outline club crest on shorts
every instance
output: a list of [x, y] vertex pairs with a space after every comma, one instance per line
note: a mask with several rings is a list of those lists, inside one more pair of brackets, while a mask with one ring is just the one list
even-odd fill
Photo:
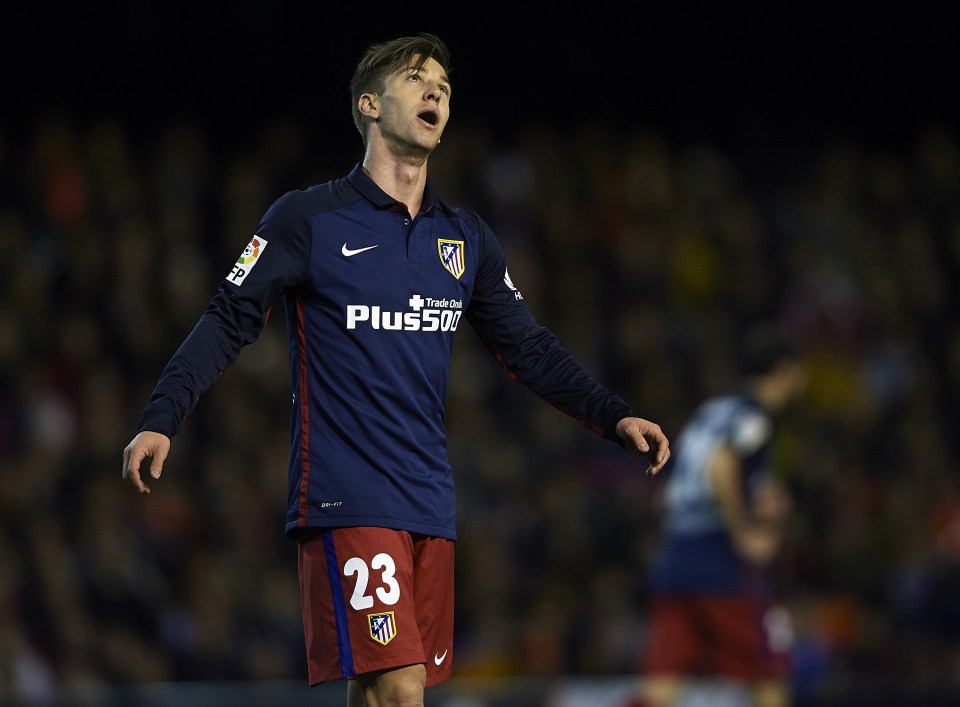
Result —
[[368, 622], [371, 638], [381, 644], [384, 645], [388, 644], [396, 635], [396, 629], [394, 611], [380, 613], [367, 615]]
[[464, 272], [465, 267], [464, 254], [464, 241], [460, 241], [443, 239], [438, 239], [438, 251], [441, 262], [444, 268], [450, 272], [455, 278], [459, 279]]

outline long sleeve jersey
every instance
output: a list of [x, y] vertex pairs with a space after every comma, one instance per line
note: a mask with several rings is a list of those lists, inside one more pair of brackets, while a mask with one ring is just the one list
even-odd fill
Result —
[[622, 445], [614, 430], [619, 419], [633, 414], [628, 404], [589, 376], [549, 330], [538, 324], [509, 275], [503, 250], [489, 226], [473, 211], [446, 206], [427, 180], [421, 213], [413, 220], [406, 207], [383, 192], [358, 165], [345, 177], [283, 195], [268, 208], [256, 231], [194, 327], [167, 364], [137, 427], [174, 437], [209, 385], [259, 336], [276, 301], [283, 300], [287, 323], [292, 404], [286, 533], [292, 536], [305, 527], [381, 526], [456, 540], [454, 480], [446, 452], [445, 401], [455, 333], [468, 322], [507, 374], [598, 435]]

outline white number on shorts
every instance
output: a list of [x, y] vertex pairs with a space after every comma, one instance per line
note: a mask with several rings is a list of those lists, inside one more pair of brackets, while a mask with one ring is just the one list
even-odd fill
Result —
[[[379, 586], [375, 589], [378, 598], [384, 603], [389, 605], [396, 604], [399, 599], [400, 587], [394, 576], [396, 571], [395, 564], [391, 556], [385, 553], [378, 553], [371, 562], [371, 568], [375, 570], [381, 570], [380, 577], [383, 586]], [[364, 560], [358, 557], [353, 557], [344, 564], [344, 576], [356, 575], [357, 579], [350, 601], [351, 607], [356, 610], [368, 609], [374, 605], [374, 599], [366, 593], [370, 572]]]

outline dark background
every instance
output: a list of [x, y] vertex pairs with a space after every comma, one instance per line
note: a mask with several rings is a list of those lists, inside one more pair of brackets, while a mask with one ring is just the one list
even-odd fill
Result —
[[6, 11], [12, 19], [5, 45], [14, 90], [4, 112], [13, 130], [45, 114], [64, 113], [76, 121], [114, 115], [147, 130], [184, 116], [208, 122], [225, 142], [241, 139], [276, 117], [291, 117], [350, 136], [346, 94], [349, 73], [368, 43], [425, 30], [441, 35], [453, 50], [454, 114], [483, 120], [502, 132], [533, 119], [559, 124], [599, 119], [651, 125], [676, 140], [702, 140], [739, 149], [753, 145], [802, 144], [847, 135], [874, 145], [901, 145], [930, 123], [953, 124], [957, 119], [952, 78], [956, 32], [943, 4], [930, 11], [915, 3], [858, 8], [841, 2], [776, 10], [764, 6], [682, 3], [608, 6], [592, 3], [548, 9], [487, 4], [394, 5], [392, 12], [364, 3], [346, 5], [253, 1], [228, 5], [145, 2], [65, 5], [17, 4]]
[[[955, 21], [918, 3], [869, 7], [805, 4], [792, 11], [696, 4], [503, 8], [484, 4], [346, 6], [256, 1], [234, 6], [153, 2], [9, 6], [0, 26], [0, 361], [0, 643], [37, 667], [34, 686], [68, 696], [114, 687], [124, 707], [135, 703], [125, 687], [174, 680], [178, 687], [214, 685], [221, 705], [225, 679], [253, 702], [252, 681], [304, 677], [303, 643], [292, 546], [279, 532], [288, 439], [283, 317], [198, 404], [152, 496], [135, 500], [119, 479], [120, 454], [160, 371], [271, 201], [286, 190], [344, 174], [363, 149], [349, 112], [348, 77], [367, 44], [425, 30], [439, 33], [453, 49], [453, 121], [431, 168], [450, 203], [478, 209], [511, 251], [511, 271], [543, 320], [673, 436], [687, 412], [733, 368], [741, 323], [770, 312], [808, 346], [815, 368], [813, 391], [783, 435], [783, 471], [796, 487], [798, 518], [781, 579], [799, 623], [798, 706], [958, 704], [960, 511], [955, 422], [960, 416], [960, 200]], [[451, 381], [451, 454], [458, 477], [458, 671], [467, 676], [625, 675], [645, 633], [645, 564], [654, 540], [659, 475], [650, 487], [591, 436], [557, 423], [557, 414], [497, 373], [472, 335], [462, 335]], [[578, 127], [594, 122], [615, 130], [543, 130], [542, 141], [528, 141], [531, 125]], [[5, 702], [10, 652], [0, 649], [0, 704]], [[304, 124], [308, 136], [269, 127]]]

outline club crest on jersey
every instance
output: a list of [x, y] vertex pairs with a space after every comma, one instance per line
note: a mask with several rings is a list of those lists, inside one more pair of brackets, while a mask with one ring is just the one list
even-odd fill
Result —
[[380, 613], [367, 615], [368, 622], [371, 638], [382, 645], [388, 644], [396, 635], [396, 629], [394, 611]]
[[259, 236], [254, 235], [237, 260], [226, 279], [239, 286], [252, 270], [267, 245], [267, 241]]
[[443, 239], [438, 239], [438, 251], [441, 262], [444, 268], [450, 272], [455, 278], [459, 279], [464, 272], [465, 267], [464, 254], [464, 241], [459, 241]]

